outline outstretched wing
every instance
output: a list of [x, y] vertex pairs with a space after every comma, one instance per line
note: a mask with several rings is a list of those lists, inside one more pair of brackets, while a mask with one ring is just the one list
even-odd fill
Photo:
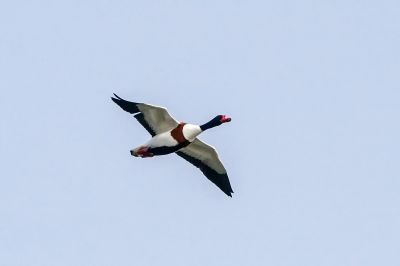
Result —
[[199, 168], [208, 179], [216, 185], [226, 194], [231, 197], [232, 197], [231, 193], [233, 193], [232, 187], [231, 187], [227, 173], [222, 163], [219, 158], [216, 150], [211, 146], [203, 142], [196, 138], [193, 142], [186, 147], [175, 153], [195, 166]]
[[165, 108], [142, 103], [138, 103], [127, 101], [114, 94], [116, 98], [112, 97], [110, 98], [124, 110], [134, 115], [134, 116], [143, 127], [153, 136], [170, 130], [174, 128], [179, 124], [174, 118], [170, 116], [168, 112]]

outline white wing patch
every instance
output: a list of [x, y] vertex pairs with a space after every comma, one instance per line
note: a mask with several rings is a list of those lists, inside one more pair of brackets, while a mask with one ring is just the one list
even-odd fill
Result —
[[171, 117], [166, 109], [162, 107], [147, 104], [139, 103], [141, 104], [137, 104], [137, 106], [141, 113], [143, 113], [144, 118], [148, 124], [154, 131], [157, 135], [161, 133], [166, 132], [176, 127], [179, 123], [172, 117]]
[[226, 170], [223, 165], [219, 158], [218, 154], [214, 147], [211, 146], [203, 142], [198, 139], [195, 139], [190, 145], [180, 150], [182, 152], [187, 154], [188, 155], [201, 161], [220, 174], [226, 174]]

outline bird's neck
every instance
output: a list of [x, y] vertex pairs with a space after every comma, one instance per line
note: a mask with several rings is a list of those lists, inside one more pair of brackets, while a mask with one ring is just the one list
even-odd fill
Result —
[[215, 118], [206, 123], [200, 126], [201, 130], [204, 131], [209, 129], [220, 125], [221, 123], [219, 119], [217, 118]]

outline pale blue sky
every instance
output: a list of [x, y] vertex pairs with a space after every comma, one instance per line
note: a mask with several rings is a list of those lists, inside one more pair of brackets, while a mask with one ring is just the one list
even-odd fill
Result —
[[[400, 265], [400, 125], [400, 1], [1, 1], [0, 6], [0, 162], [0, 266], [198, 265], [351, 266]], [[210, 131], [201, 138], [217, 147], [228, 171], [235, 195], [229, 199], [189, 164], [175, 155], [146, 160], [130, 157], [129, 150], [147, 140], [148, 134], [136, 121], [110, 100], [113, 91], [130, 100], [166, 106], [178, 120], [202, 124], [217, 114], [228, 114], [234, 119], [231, 123]]]

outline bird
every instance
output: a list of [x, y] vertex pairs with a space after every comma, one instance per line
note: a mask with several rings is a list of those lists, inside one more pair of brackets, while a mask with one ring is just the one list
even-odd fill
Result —
[[125, 100], [114, 93], [114, 97], [111, 97], [112, 101], [125, 111], [134, 115], [134, 118], [152, 135], [150, 140], [134, 149], [130, 150], [130, 154], [135, 157], [144, 158], [149, 158], [174, 153], [201, 170], [204, 175], [221, 190], [228, 196], [231, 197], [233, 192], [226, 169], [220, 159], [216, 149], [212, 146], [200, 140], [197, 136], [207, 130], [228, 122], [231, 122], [231, 118], [226, 115], [218, 115], [206, 123], [201, 125], [179, 122], [172, 117], [168, 112], [166, 108], [144, 103], [138, 103]]

